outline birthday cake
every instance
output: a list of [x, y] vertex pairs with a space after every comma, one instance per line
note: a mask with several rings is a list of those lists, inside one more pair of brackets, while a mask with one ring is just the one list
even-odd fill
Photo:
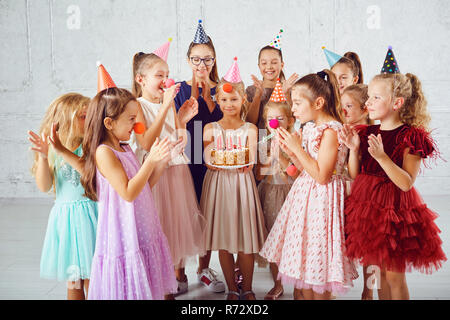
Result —
[[[228, 168], [238, 166], [250, 165], [249, 148], [241, 143], [241, 139], [239, 135], [238, 137], [231, 135], [227, 135], [226, 142], [226, 147], [223, 146], [221, 136], [217, 138], [215, 147], [211, 151], [211, 164], [215, 166], [226, 167]], [[238, 144], [234, 144], [235, 141]]]

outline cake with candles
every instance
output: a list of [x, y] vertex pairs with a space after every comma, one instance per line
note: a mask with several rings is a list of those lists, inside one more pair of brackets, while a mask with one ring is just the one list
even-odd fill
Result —
[[218, 136], [215, 142], [215, 147], [211, 151], [211, 164], [218, 166], [230, 167], [231, 166], [241, 166], [249, 164], [249, 149], [241, 140], [241, 136], [236, 136], [231, 132], [227, 134], [225, 144], [223, 143], [221, 134]]

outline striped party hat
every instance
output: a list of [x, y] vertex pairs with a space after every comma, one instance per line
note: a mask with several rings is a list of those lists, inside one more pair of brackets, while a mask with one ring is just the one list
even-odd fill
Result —
[[276, 102], [285, 102], [287, 101], [284, 94], [281, 83], [279, 78], [278, 77], [276, 85], [273, 91], [269, 100], [269, 101]]
[[324, 47], [322, 47], [323, 50], [330, 67], [331, 68], [343, 57], [339, 55], [331, 51], [330, 51]]
[[231, 83], [238, 83], [242, 81], [240, 74], [239, 68], [237, 62], [237, 57], [234, 57], [234, 61], [232, 65], [225, 76], [224, 75], [224, 80]]
[[168, 55], [169, 51], [170, 44], [172, 40], [172, 38], [169, 38], [167, 42], [154, 51], [152, 52], [155, 54], [165, 61], [167, 62]]
[[268, 45], [276, 49], [281, 50], [281, 38], [283, 31], [281, 28], [277, 35]]
[[209, 42], [209, 40], [207, 34], [206, 34], [202, 25], [202, 20], [198, 20], [198, 25], [194, 38], [193, 42], [199, 44], [204, 44]]
[[98, 80], [97, 87], [98, 85], [97, 92], [99, 92], [109, 88], [113, 88], [117, 87], [111, 77], [99, 60], [97, 63], [98, 71]]
[[382, 68], [381, 73], [391, 73], [395, 74], [396, 73], [400, 73], [397, 61], [394, 55], [392, 48], [392, 46], [389, 46], [388, 49], [384, 63]]

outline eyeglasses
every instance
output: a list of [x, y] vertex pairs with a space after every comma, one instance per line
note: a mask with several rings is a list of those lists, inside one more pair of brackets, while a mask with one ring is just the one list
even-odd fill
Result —
[[201, 62], [205, 62], [203, 63], [207, 66], [209, 66], [213, 65], [215, 59], [211, 57], [204, 58], [196, 57], [190, 57], [190, 61], [193, 62], [191, 63], [197, 66], [201, 64]]

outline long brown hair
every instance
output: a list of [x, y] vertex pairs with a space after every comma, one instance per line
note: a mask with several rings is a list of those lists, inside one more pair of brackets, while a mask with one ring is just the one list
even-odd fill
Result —
[[[263, 51], [268, 50], [273, 50], [279, 54], [282, 64], [284, 62], [283, 59], [282, 51], [273, 47], [272, 47], [269, 45], [266, 46], [260, 49], [258, 56], [258, 66], [259, 64], [260, 58]], [[285, 76], [283, 70], [281, 70], [280, 73], [279, 78], [283, 80], [285, 80]]]
[[136, 75], [141, 74], [139, 75], [144, 75], [146, 69], [152, 68], [156, 63], [165, 61], [159, 57], [159, 56], [153, 53], [148, 53], [138, 52], [133, 57], [133, 72], [132, 87], [132, 91], [133, 95], [137, 98], [142, 96], [142, 89], [140, 84], [136, 80]]
[[210, 48], [213, 52], [214, 58], [214, 64], [212, 69], [209, 75], [209, 79], [215, 83], [217, 84], [219, 81], [219, 77], [217, 69], [217, 64], [216, 53], [215, 48], [211, 39], [208, 35], [207, 37], [209, 41], [206, 43], [201, 43], [203, 44], [191, 42], [188, 49], [187, 54], [189, 60], [192, 49], [196, 46], [201, 45], [205, 45]]
[[107, 130], [104, 124], [104, 119], [108, 117], [114, 120], [118, 118], [123, 113], [128, 102], [137, 100], [127, 89], [115, 88], [109, 88], [100, 92], [92, 99], [87, 111], [85, 127], [85, 133], [83, 141], [83, 152], [82, 161], [84, 161], [84, 170], [81, 178], [81, 182], [85, 190], [85, 196], [97, 202], [96, 177], [96, 163], [95, 156], [97, 148], [107, 138]]
[[392, 97], [395, 98], [401, 97], [405, 99], [403, 106], [400, 108], [399, 112], [400, 120], [407, 125], [415, 127], [422, 127], [426, 130], [428, 130], [431, 117], [427, 109], [427, 101], [424, 95], [420, 80], [414, 74], [408, 73], [406, 74], [380, 74], [374, 77], [373, 81], [385, 81], [392, 91]]
[[323, 97], [325, 101], [323, 108], [324, 112], [332, 117], [338, 121], [342, 123], [343, 122], [341, 113], [340, 112], [340, 97], [338, 83], [336, 78], [333, 72], [327, 68], [322, 71], [317, 73], [309, 74], [301, 78], [294, 84], [293, 88], [302, 85], [306, 86], [309, 90], [311, 94], [310, 101], [312, 103], [319, 97]]
[[[82, 143], [83, 137], [83, 132], [78, 125], [77, 117], [84, 107], [88, 107], [91, 98], [89, 98], [77, 93], [67, 93], [55, 99], [48, 108], [42, 121], [39, 131], [39, 137], [43, 134], [50, 137], [52, 124], [57, 122], [58, 126], [58, 135], [61, 142], [65, 147], [72, 151], [78, 147]], [[56, 155], [50, 144], [49, 149], [48, 158], [50, 170], [54, 178], [55, 160]], [[37, 151], [34, 156], [33, 165], [31, 169], [32, 175], [35, 175], [37, 168], [38, 156]], [[55, 184], [53, 178], [53, 187]]]
[[346, 52], [342, 58], [337, 61], [335, 65], [340, 64], [344, 64], [350, 68], [354, 77], [358, 76], [358, 79], [357, 84], [363, 84], [364, 82], [362, 67], [362, 65], [359, 57], [357, 53], [353, 52]]

